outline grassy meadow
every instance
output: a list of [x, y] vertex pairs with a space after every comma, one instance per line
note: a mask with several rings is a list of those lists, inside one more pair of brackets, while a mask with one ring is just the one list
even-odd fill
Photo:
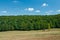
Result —
[[50, 31], [46, 30], [45, 31], [43, 30], [39, 30], [33, 31], [35, 30], [31, 31], [10, 31], [0, 32], [0, 40], [60, 40], [60, 29], [50, 29]]

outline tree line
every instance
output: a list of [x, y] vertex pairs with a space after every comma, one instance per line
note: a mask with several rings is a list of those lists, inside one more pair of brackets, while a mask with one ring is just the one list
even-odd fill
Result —
[[41, 16], [43, 15], [29, 15], [31, 16], [26, 15], [16, 16], [0, 16], [0, 31], [6, 31], [19, 30], [24, 30], [22, 31], [28, 30], [26, 31], [33, 30], [41, 30], [53, 28], [60, 28], [60, 14], [58, 15], [47, 15], [49, 16], [45, 15]]

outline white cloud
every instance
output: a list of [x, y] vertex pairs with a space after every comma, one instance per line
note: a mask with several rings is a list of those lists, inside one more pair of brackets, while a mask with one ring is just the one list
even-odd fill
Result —
[[15, 0], [11, 2], [15, 3], [18, 3], [20, 1]]
[[7, 13], [7, 11], [0, 11], [3, 13]]
[[46, 12], [45, 11], [46, 15], [50, 15], [55, 11], [51, 10]]
[[46, 12], [46, 15], [50, 15], [52, 13]]
[[47, 11], [51, 13], [55, 11], [51, 10], [49, 11]]
[[34, 8], [25, 8], [27, 9], [23, 9], [29, 11], [34, 11]]
[[60, 10], [57, 10], [57, 12], [60, 12]]
[[35, 12], [40, 12], [40, 10], [36, 10]]
[[48, 5], [47, 3], [43, 3], [42, 6], [43, 7], [49, 6]]

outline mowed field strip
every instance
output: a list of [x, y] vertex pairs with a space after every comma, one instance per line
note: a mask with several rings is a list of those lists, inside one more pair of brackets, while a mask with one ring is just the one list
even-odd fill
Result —
[[35, 31], [12, 31], [0, 32], [0, 40], [60, 40], [60, 29], [51, 29], [50, 31], [46, 30], [46, 31], [41, 30]]

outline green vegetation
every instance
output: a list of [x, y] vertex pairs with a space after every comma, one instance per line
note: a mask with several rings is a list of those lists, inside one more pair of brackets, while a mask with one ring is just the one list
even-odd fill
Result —
[[60, 28], [60, 17], [59, 19], [60, 15], [52, 15], [46, 16], [48, 15], [43, 16], [37, 15], [31, 16], [33, 15], [27, 16], [28, 15], [24, 15], [22, 16], [0, 16], [0, 31], [6, 31], [19, 30], [25, 30], [23, 31], [28, 30], [26, 31], [33, 30], [39, 30], [44, 29], [42, 30], [49, 29], [50, 31], [50, 28]]

